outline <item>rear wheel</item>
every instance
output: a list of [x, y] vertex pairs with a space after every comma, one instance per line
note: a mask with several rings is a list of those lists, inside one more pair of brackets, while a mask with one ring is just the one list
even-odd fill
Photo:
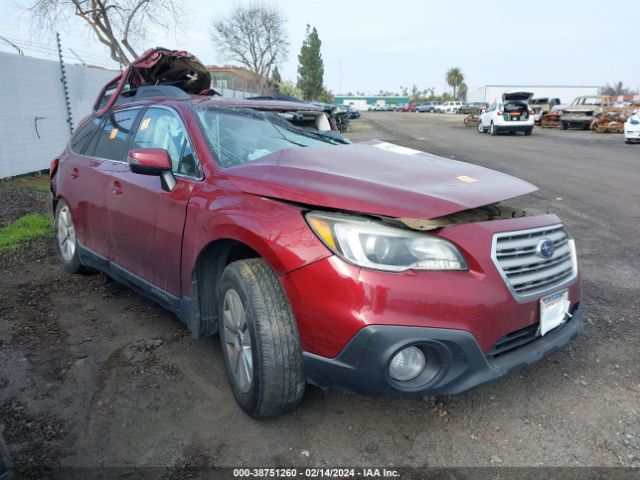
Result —
[[524, 131], [524, 132], [526, 136], [530, 136], [532, 134], [533, 128], [530, 128]]
[[236, 400], [245, 412], [256, 418], [264, 418], [278, 415], [295, 409], [302, 397], [305, 386], [302, 352], [295, 320], [288, 301], [277, 276], [263, 259], [247, 259], [232, 263], [225, 268], [219, 286], [219, 332], [226, 372]]
[[491, 122], [489, 129], [489, 133], [493, 136], [497, 135], [497, 131], [493, 122]]
[[561, 130], [565, 130], [569, 127], [568, 126], [567, 122], [563, 121], [558, 122], [560, 123], [560, 128]]
[[83, 273], [84, 271], [79, 258], [76, 232], [70, 209], [64, 200], [59, 200], [57, 206], [54, 221], [54, 227], [55, 231], [54, 235], [56, 248], [61, 263], [64, 270], [69, 273]]

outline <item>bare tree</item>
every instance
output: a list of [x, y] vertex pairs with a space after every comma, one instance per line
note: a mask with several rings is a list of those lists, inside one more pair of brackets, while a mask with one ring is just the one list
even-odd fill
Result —
[[27, 7], [28, 12], [39, 27], [47, 29], [54, 29], [72, 14], [78, 16], [88, 24], [96, 35], [98, 40], [109, 48], [111, 58], [116, 61], [128, 66], [138, 55], [131, 45], [144, 40], [147, 34], [147, 26], [153, 24], [168, 28], [168, 24], [172, 23], [179, 28], [181, 15], [174, 0], [31, 0]]
[[240, 6], [235, 8], [228, 17], [212, 21], [211, 40], [221, 56], [226, 60], [239, 63], [246, 68], [254, 75], [257, 87], [263, 92], [267, 88], [272, 67], [286, 60], [288, 52], [288, 45], [286, 29], [286, 22], [282, 13], [276, 7], [257, 3], [247, 6]]

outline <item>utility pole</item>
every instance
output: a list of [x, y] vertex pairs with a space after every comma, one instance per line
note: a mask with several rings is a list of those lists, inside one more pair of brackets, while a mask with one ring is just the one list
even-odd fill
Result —
[[339, 63], [339, 94], [342, 95], [342, 61], [340, 58]]
[[64, 63], [63, 60], [62, 50], [60, 36], [58, 32], [56, 32], [56, 36], [59, 59], [61, 74], [60, 80], [62, 84], [64, 97], [66, 106], [67, 116], [67, 121], [69, 128], [70, 134], [73, 134], [74, 129], [73, 124], [68, 87]]

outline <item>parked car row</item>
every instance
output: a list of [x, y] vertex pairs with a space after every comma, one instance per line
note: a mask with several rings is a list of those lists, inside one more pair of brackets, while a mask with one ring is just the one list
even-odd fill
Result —
[[[489, 132], [493, 135], [503, 132], [512, 133], [521, 132], [530, 136], [536, 123], [544, 127], [558, 127], [563, 130], [571, 128], [590, 129], [599, 133], [623, 133], [626, 144], [640, 142], [640, 105], [629, 102], [613, 102], [611, 97], [600, 95], [579, 96], [569, 105], [562, 105], [560, 99], [547, 97], [531, 98], [533, 94], [529, 92], [512, 92], [503, 94], [501, 102], [495, 102], [486, 108], [473, 111], [463, 120], [466, 126], [477, 126], [479, 133]], [[460, 109], [461, 112], [468, 109]]]

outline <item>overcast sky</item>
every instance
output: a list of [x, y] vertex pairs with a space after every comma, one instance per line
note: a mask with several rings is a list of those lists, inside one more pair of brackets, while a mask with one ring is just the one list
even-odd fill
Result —
[[[640, 88], [640, 61], [637, 56], [640, 43], [640, 0], [592, 0], [482, 1], [462, 0], [439, 2], [405, 0], [391, 1], [369, 0], [365, 1], [329, 0], [314, 2], [295, 0], [273, 0], [286, 17], [290, 44], [289, 58], [280, 68], [283, 78], [296, 80], [297, 58], [307, 23], [317, 28], [321, 40], [325, 71], [325, 83], [333, 92], [362, 91], [376, 94], [380, 89], [398, 91], [401, 85], [411, 87], [414, 83], [421, 89], [433, 87], [440, 94], [446, 87], [444, 75], [449, 67], [460, 66], [470, 89], [487, 84], [550, 85], [599, 85], [621, 81], [634, 90]], [[219, 0], [210, 2], [183, 0], [186, 7], [184, 16], [185, 34], [157, 29], [140, 50], [156, 45], [189, 50], [207, 64], [224, 64], [208, 37], [212, 18], [226, 15], [237, 1]], [[0, 35], [19, 40], [27, 53], [44, 56], [52, 54], [55, 43], [51, 35], [40, 35], [31, 29], [28, 17], [12, 3], [22, 0], [0, 0]], [[113, 66], [104, 47], [92, 39], [92, 32], [74, 17], [60, 28], [65, 46], [72, 48], [88, 62]], [[2, 52], [12, 50], [0, 41]]]

